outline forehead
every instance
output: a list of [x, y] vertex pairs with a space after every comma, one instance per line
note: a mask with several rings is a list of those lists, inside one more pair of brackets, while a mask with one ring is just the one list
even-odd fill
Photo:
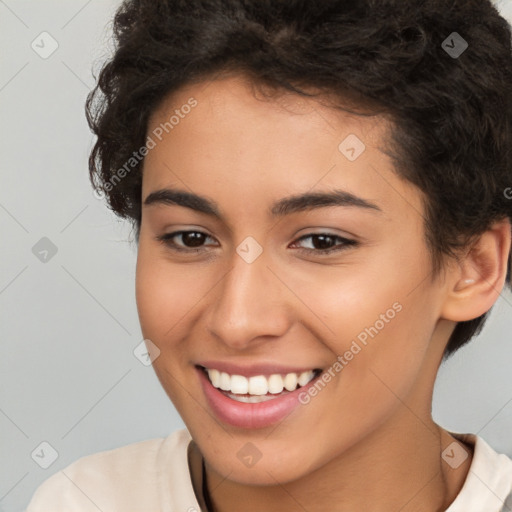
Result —
[[247, 199], [257, 196], [259, 201], [264, 191], [270, 199], [278, 199], [284, 195], [318, 189], [341, 188], [357, 195], [375, 199], [386, 209], [386, 203], [404, 202], [405, 197], [416, 203], [413, 207], [417, 210], [421, 207], [414, 194], [419, 195], [416, 187], [399, 179], [394, 171], [393, 162], [386, 153], [386, 140], [392, 127], [386, 118], [379, 116], [360, 116], [335, 109], [326, 97], [309, 98], [290, 92], [262, 90], [244, 77], [236, 76], [189, 85], [168, 96], [155, 111], [149, 120], [147, 134], [155, 139], [155, 148], [146, 156], [143, 187], [146, 193], [158, 187], [177, 185], [208, 195], [214, 192], [219, 196], [233, 194], [233, 188]]
[[[314, 97], [307, 97], [287, 90], [271, 88], [261, 83], [257, 84], [244, 75], [235, 75], [186, 85], [166, 97], [150, 116], [148, 127], [149, 131], [169, 121], [176, 113], [180, 118], [174, 120], [172, 131], [177, 132], [178, 125], [188, 117], [201, 118], [203, 130], [211, 132], [211, 123], [215, 122], [217, 128], [236, 130], [238, 123], [243, 123], [246, 127], [255, 130], [264, 126], [267, 131], [272, 121], [278, 121], [281, 128], [287, 124], [292, 130], [290, 137], [303, 133], [309, 137], [313, 136], [312, 129], [320, 135], [329, 133], [337, 138], [350, 127], [370, 144], [383, 143], [386, 135], [392, 126], [383, 115], [361, 116], [349, 113], [351, 107], [334, 108], [341, 101], [332, 95], [318, 94]], [[198, 123], [195, 127], [196, 134], [200, 135], [202, 131]], [[195, 103], [194, 109], [189, 109], [188, 104]], [[286, 137], [288, 132], [281, 132], [281, 136]]]

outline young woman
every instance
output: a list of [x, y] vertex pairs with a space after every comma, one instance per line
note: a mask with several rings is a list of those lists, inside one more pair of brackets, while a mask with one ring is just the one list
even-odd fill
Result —
[[267, 511], [495, 512], [512, 510], [512, 460], [497, 453], [478, 436], [449, 432], [434, 422], [431, 415], [432, 392], [439, 364], [477, 334], [510, 276], [512, 197], [512, 74], [510, 26], [488, 0], [337, 1], [333, 0], [143, 0], [123, 2], [115, 17], [116, 53], [103, 69], [87, 105], [88, 120], [97, 138], [90, 160], [92, 182], [116, 213], [133, 221], [138, 245], [136, 298], [142, 330], [158, 378], [188, 428], [161, 438], [85, 457], [47, 480], [36, 493], [27, 511], [182, 511], [248, 512]]

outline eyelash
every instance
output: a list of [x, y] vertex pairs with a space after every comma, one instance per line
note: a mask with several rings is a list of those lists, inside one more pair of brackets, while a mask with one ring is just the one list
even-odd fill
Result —
[[[349, 239], [329, 233], [311, 233], [298, 238], [295, 243], [317, 236], [329, 237], [342, 243], [330, 248], [324, 249], [299, 248], [300, 251], [305, 252], [309, 254], [313, 253], [317, 254], [326, 255], [336, 252], [340, 252], [350, 247], [354, 247], [359, 244], [357, 241]], [[195, 230], [183, 230], [161, 235], [157, 237], [157, 240], [164, 244], [172, 250], [184, 253], [197, 253], [202, 252], [206, 249], [203, 246], [199, 248], [187, 247], [182, 247], [173, 242], [172, 239], [181, 235], [192, 233], [203, 235], [207, 238], [213, 238], [203, 232]]]

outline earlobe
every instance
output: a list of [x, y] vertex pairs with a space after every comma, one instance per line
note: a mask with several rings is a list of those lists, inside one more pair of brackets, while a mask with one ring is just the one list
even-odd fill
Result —
[[509, 219], [505, 219], [496, 223], [488, 230], [483, 233], [470, 247], [464, 257], [460, 258], [458, 262], [449, 273], [450, 277], [447, 281], [447, 297], [442, 309], [442, 317], [446, 319], [459, 322], [474, 319], [489, 311], [498, 298], [505, 283], [511, 244], [511, 225]]

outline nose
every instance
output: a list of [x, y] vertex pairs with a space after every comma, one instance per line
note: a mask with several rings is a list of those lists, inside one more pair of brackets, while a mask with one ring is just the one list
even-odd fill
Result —
[[292, 322], [292, 316], [283, 285], [272, 271], [267, 266], [265, 259], [262, 254], [255, 262], [248, 263], [234, 253], [231, 268], [224, 277], [216, 288], [207, 317], [207, 327], [210, 332], [224, 343], [237, 350], [242, 350], [259, 342], [268, 341], [268, 337], [281, 337], [290, 329]]

